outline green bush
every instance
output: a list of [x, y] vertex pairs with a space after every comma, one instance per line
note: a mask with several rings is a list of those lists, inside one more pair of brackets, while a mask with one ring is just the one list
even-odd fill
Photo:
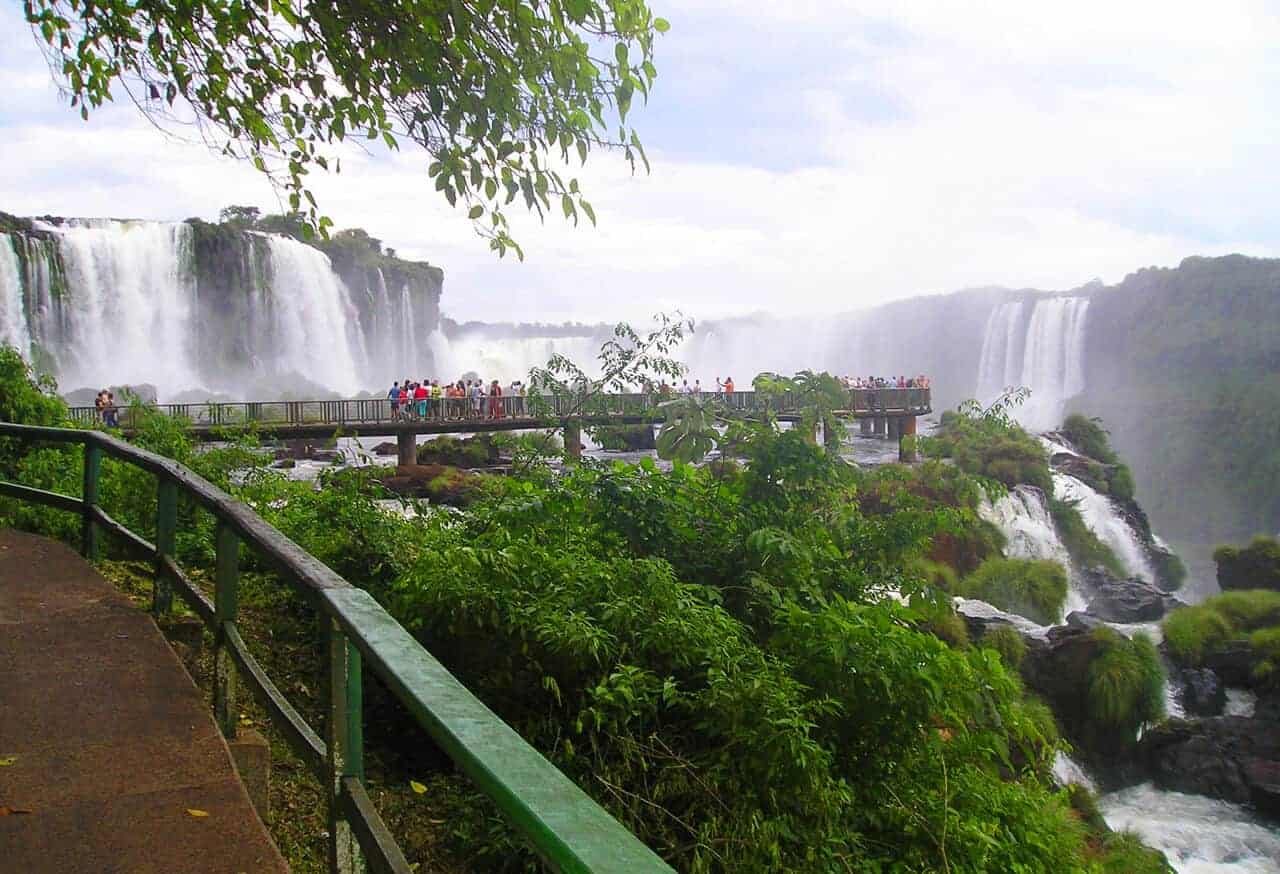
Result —
[[1068, 582], [1065, 569], [1055, 561], [1008, 558], [992, 558], [983, 563], [973, 574], [963, 580], [962, 587], [965, 596], [986, 601], [1003, 610], [1016, 613], [1041, 624], [1050, 624], [1060, 621], [1068, 590]]
[[1227, 618], [1210, 607], [1199, 606], [1176, 609], [1163, 620], [1162, 629], [1165, 643], [1172, 656], [1179, 661], [1191, 665], [1199, 665], [1203, 660], [1205, 654], [1233, 636], [1233, 625]]
[[1094, 633], [1094, 639], [1100, 646], [1100, 652], [1090, 661], [1088, 679], [1089, 716], [1095, 724], [1122, 731], [1121, 737], [1133, 739], [1139, 726], [1153, 723], [1165, 715], [1164, 673], [1156, 646], [1146, 634], [1138, 634], [1129, 639], [1108, 628], [1099, 628]]
[[1059, 429], [1081, 453], [1104, 464], [1114, 464], [1117, 459], [1109, 444], [1108, 432], [1102, 427], [1100, 419], [1088, 417], [1079, 413], [1068, 416]]
[[1015, 671], [1019, 669], [1026, 654], [1027, 646], [1021, 634], [1011, 627], [1003, 625], [998, 625], [985, 633], [979, 642], [981, 646], [993, 649], [999, 653], [1003, 661], [1010, 669]]
[[1225, 590], [1240, 589], [1270, 589], [1280, 591], [1280, 542], [1275, 537], [1258, 536], [1246, 547], [1220, 546], [1214, 550], [1213, 557], [1217, 565], [1217, 577], [1220, 587]]

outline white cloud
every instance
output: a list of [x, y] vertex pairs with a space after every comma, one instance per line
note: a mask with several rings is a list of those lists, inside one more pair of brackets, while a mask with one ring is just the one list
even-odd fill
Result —
[[[315, 179], [322, 206], [342, 225], [361, 225], [405, 254], [446, 267], [446, 309], [463, 318], [588, 319], [642, 316], [673, 305], [700, 316], [746, 311], [821, 312], [983, 283], [1066, 288], [1098, 276], [1114, 281], [1134, 268], [1229, 250], [1271, 255], [1280, 249], [1280, 224], [1273, 219], [1280, 149], [1280, 72], [1267, 47], [1278, 44], [1280, 21], [1264, 4], [1080, 3], [1046, 10], [1043, 4], [691, 0], [673, 18], [673, 53], [687, 74], [723, 60], [707, 93], [720, 93], [728, 82], [751, 83], [756, 58], [767, 58], [772, 43], [817, 41], [812, 59], [799, 56], [790, 127], [759, 132], [748, 91], [724, 119], [684, 118], [689, 131], [714, 123], [726, 146], [723, 160], [690, 157], [677, 126], [650, 136], [654, 173], [632, 177], [619, 159], [598, 155], [580, 177], [602, 221], [598, 229], [522, 219], [516, 229], [529, 261], [498, 261], [430, 188], [420, 155], [346, 156], [342, 176]], [[8, 37], [0, 44], [0, 209], [29, 213], [134, 215], [155, 218], [210, 217], [229, 202], [271, 203], [269, 188], [247, 167], [165, 141], [124, 107], [108, 110], [86, 124], [38, 110], [39, 99], [54, 100], [34, 47]], [[765, 167], [736, 159], [735, 139], [750, 134], [778, 146]], [[883, 97], [892, 112], [867, 112], [867, 94]], [[750, 42], [726, 47], [726, 33]]]

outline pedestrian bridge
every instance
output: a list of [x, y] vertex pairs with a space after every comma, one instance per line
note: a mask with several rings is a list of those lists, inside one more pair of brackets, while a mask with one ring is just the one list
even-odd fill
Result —
[[[401, 463], [411, 463], [415, 435], [484, 432], [559, 427], [566, 428], [566, 446], [573, 453], [582, 425], [641, 424], [661, 421], [666, 414], [662, 405], [673, 398], [653, 393], [603, 394], [588, 398], [564, 396], [482, 398], [477, 402], [470, 399], [435, 399], [428, 401], [426, 415], [406, 414], [394, 415], [388, 399], [298, 400], [155, 405], [152, 409], [187, 420], [197, 436], [210, 438], [229, 427], [251, 426], [276, 437], [327, 439], [339, 434], [346, 436], [397, 436], [401, 445]], [[931, 390], [926, 388], [849, 389], [845, 406], [836, 412], [837, 417], [859, 420], [862, 434], [898, 439], [916, 434], [916, 417], [931, 413]], [[702, 393], [703, 400], [740, 414], [773, 415], [783, 421], [799, 421], [804, 399], [794, 394], [766, 394], [751, 391], [728, 393]], [[100, 420], [94, 407], [72, 407], [71, 418], [87, 424]], [[120, 426], [127, 435], [133, 430], [132, 409], [120, 410]]]

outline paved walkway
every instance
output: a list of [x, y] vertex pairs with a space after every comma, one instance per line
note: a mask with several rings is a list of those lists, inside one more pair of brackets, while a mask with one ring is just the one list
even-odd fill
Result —
[[0, 815], [0, 871], [55, 874], [200, 874], [204, 872], [284, 872], [288, 870], [251, 805], [203, 697], [152, 621], [66, 545], [0, 528]]

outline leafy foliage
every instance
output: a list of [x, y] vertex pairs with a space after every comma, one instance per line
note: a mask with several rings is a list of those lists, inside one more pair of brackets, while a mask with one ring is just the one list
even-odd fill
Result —
[[1053, 494], [1053, 484], [1046, 453], [1040, 443], [1012, 420], [1009, 410], [1027, 396], [1028, 392], [1024, 389], [1005, 396], [985, 410], [975, 400], [964, 403], [955, 411], [948, 411], [943, 414], [938, 436], [921, 439], [921, 447], [926, 454], [933, 457], [953, 459], [956, 465], [968, 472], [1000, 483], [1010, 488], [1022, 483], [1036, 486], [1047, 494]]
[[1009, 558], [990, 558], [972, 574], [963, 580], [962, 591], [968, 597], [984, 600], [1004, 610], [1022, 615], [1040, 624], [1060, 622], [1068, 588], [1066, 570], [1056, 561]]
[[1020, 633], [1011, 627], [1002, 625], [993, 628], [983, 635], [980, 641], [981, 646], [993, 649], [999, 653], [1004, 663], [1012, 670], [1018, 670], [1026, 654], [1027, 646]]
[[[981, 487], [960, 470], [939, 463], [861, 471], [820, 450], [798, 432], [731, 422], [740, 465], [681, 466], [664, 473], [653, 464], [581, 463], [556, 476], [539, 467], [492, 481], [466, 512], [402, 518], [381, 508], [363, 470], [328, 477], [320, 490], [269, 471], [246, 433], [225, 448], [195, 453], [180, 423], [157, 416], [144, 423], [139, 441], [188, 464], [235, 494], [317, 558], [372, 593], [490, 707], [679, 869], [696, 872], [949, 870], [954, 872], [1098, 870], [1104, 857], [1047, 775], [1059, 741], [1051, 713], [1024, 693], [1018, 676], [992, 647], [952, 646], [929, 631], [948, 615], [946, 604], [919, 569], [938, 536], [965, 537]], [[532, 854], [472, 791], [437, 798], [458, 849], [480, 870], [523, 870], [535, 864]], [[154, 486], [112, 468], [107, 511], [144, 532], [154, 511]], [[179, 548], [185, 562], [211, 561], [209, 517], [183, 505]], [[69, 488], [79, 471], [45, 468], [47, 487]], [[269, 572], [248, 558], [246, 571]]]
[[620, 148], [634, 169], [637, 157], [648, 166], [638, 134], [625, 123], [636, 94], [646, 99], [657, 74], [652, 62], [654, 35], [669, 27], [640, 0], [578, 0], [562, 3], [512, 2], [471, 4], [393, 0], [377, 4], [297, 0], [267, 3], [209, 0], [195, 4], [24, 0], [24, 14], [41, 37], [54, 74], [84, 118], [123, 89], [150, 120], [171, 132], [192, 121], [207, 143], [226, 154], [246, 159], [287, 189], [291, 212], [305, 208], [308, 222], [324, 234], [331, 221], [319, 214], [305, 177], [315, 168], [341, 170], [331, 145], [352, 138], [380, 141], [393, 151], [406, 141], [420, 145], [432, 158], [427, 172], [450, 205], [460, 203], [496, 252], [521, 251], [508, 234], [504, 208], [518, 197], [541, 216], [554, 209], [577, 223], [579, 211], [594, 223], [596, 215], [573, 178], [565, 179], [556, 167], [575, 157], [582, 163], [593, 148]]

